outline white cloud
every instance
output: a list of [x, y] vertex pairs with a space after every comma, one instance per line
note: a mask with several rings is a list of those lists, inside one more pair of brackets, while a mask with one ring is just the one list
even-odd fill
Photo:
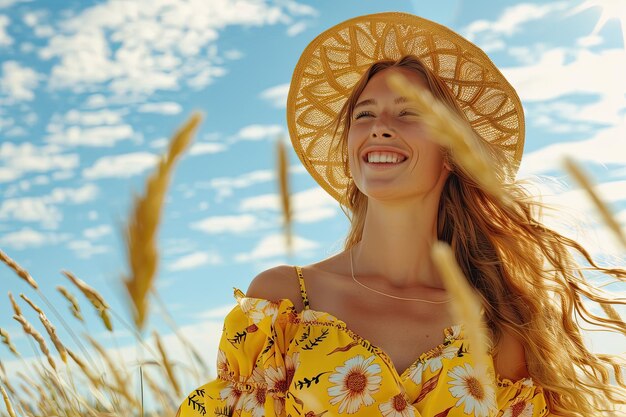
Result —
[[561, 48], [555, 48], [544, 52], [534, 64], [518, 67], [501, 68], [502, 72], [515, 88], [523, 102], [548, 100], [569, 94], [598, 94], [610, 96], [617, 95], [623, 100], [623, 96], [626, 91], [626, 82], [621, 74], [626, 66], [626, 58], [623, 49], [608, 49], [597, 52], [585, 50], [568, 51]]
[[[282, 234], [275, 234], [263, 237], [250, 252], [236, 254], [234, 258], [236, 262], [247, 262], [257, 260], [261, 260], [274, 257], [284, 256], [288, 254], [287, 249], [285, 236]], [[293, 251], [304, 257], [307, 251], [311, 251], [318, 248], [319, 244], [313, 241], [303, 238], [297, 236], [293, 236]]]
[[0, 9], [4, 8], [8, 8], [14, 5], [15, 4], [22, 3], [26, 3], [31, 1], [33, 0], [0, 0]]
[[597, 164], [611, 164], [626, 165], [624, 157], [626, 146], [624, 141], [626, 137], [626, 123], [615, 127], [598, 130], [596, 134], [589, 139], [575, 142], [562, 142], [549, 145], [524, 155], [520, 166], [519, 175], [524, 176], [531, 174], [543, 173], [554, 170], [562, 170], [562, 158], [567, 155], [583, 162], [589, 162]]
[[104, 87], [107, 82], [111, 91], [118, 95], [148, 95], [159, 89], [177, 90], [182, 82], [194, 88], [202, 88], [226, 72], [221, 66], [216, 46], [220, 31], [229, 26], [259, 26], [290, 22], [289, 12], [311, 12], [305, 6], [286, 4], [271, 4], [264, 0], [240, 0], [236, 2], [225, 0], [192, 0], [185, 2], [153, 2], [149, 0], [141, 0], [134, 2], [124, 2], [110, 1], [86, 8], [71, 17], [53, 23], [65, 33], [52, 36], [47, 46], [41, 49], [40, 56], [44, 59], [56, 58], [51, 74], [50, 86], [54, 88], [67, 88], [77, 91], [87, 91], [97, 85]]
[[306, 30], [307, 26], [307, 24], [306, 23], [301, 21], [294, 24], [289, 27], [286, 32], [289, 37], [293, 37], [301, 33]]
[[122, 110], [113, 111], [108, 109], [102, 109], [104, 110], [96, 111], [84, 112], [76, 110], [70, 110], [64, 115], [62, 119], [59, 119], [58, 115], [52, 116], [52, 122], [56, 123], [61, 121], [67, 124], [78, 124], [86, 126], [113, 125], [121, 124], [123, 120], [122, 116], [129, 112]]
[[111, 234], [112, 230], [111, 226], [104, 224], [86, 229], [82, 232], [85, 238], [93, 240], [98, 239], [106, 235]]
[[286, 108], [286, 104], [288, 95], [289, 88], [289, 84], [281, 84], [276, 86], [269, 88], [265, 90], [260, 93], [260, 97], [271, 102], [274, 107], [281, 108]]
[[200, 266], [209, 264], [214, 266], [223, 262], [221, 257], [217, 253], [213, 253], [203, 252], [198, 251], [181, 257], [169, 264], [167, 269], [171, 271], [177, 271], [193, 269], [200, 267]]
[[38, 147], [27, 142], [17, 145], [10, 142], [0, 143], [0, 183], [14, 180], [19, 178], [25, 174], [31, 172], [46, 172], [58, 169], [68, 170], [75, 168], [79, 165], [79, 154], [62, 154], [60, 148], [52, 145]]
[[[273, 180], [275, 176], [274, 172], [270, 170], [257, 170], [251, 172], [245, 173], [236, 177], [220, 177], [211, 179], [207, 185], [211, 188], [217, 191], [217, 200], [222, 201], [225, 197], [229, 197], [233, 195], [233, 190], [246, 188], [256, 184], [267, 182]], [[200, 183], [196, 185], [200, 188], [205, 188], [205, 183]]]
[[243, 214], [245, 215], [223, 216], [212, 216], [190, 224], [190, 228], [210, 234], [231, 233], [237, 234], [246, 233], [254, 230], [258, 230], [262, 225], [257, 217], [249, 214]]
[[91, 241], [87, 240], [79, 240], [73, 239], [67, 243], [67, 247], [73, 251], [78, 258], [84, 259], [88, 259], [95, 255], [101, 254], [109, 251], [109, 247], [102, 245], [94, 245]]
[[6, 29], [9, 25], [10, 23], [10, 19], [5, 15], [0, 15], [0, 47], [7, 46], [11, 45], [13, 42], [13, 38], [7, 33]]
[[51, 127], [52, 133], [45, 138], [46, 142], [67, 146], [114, 147], [119, 141], [132, 139], [134, 136], [134, 130], [130, 125], [126, 124], [111, 126], [101, 126], [89, 128], [85, 128], [80, 126], [70, 126], [65, 130], [55, 131], [56, 126]]
[[40, 197], [25, 197], [21, 198], [4, 199], [0, 206], [0, 219], [5, 221], [9, 219], [22, 222], [40, 222], [42, 226], [48, 229], [55, 229], [63, 217], [62, 212], [55, 206], [50, 204]]
[[244, 55], [241, 51], [234, 49], [230, 49], [232, 50], [225, 51], [224, 56], [227, 59], [232, 60], [236, 60], [241, 59]]
[[544, 4], [522, 3], [509, 7], [502, 12], [498, 19], [494, 21], [482, 20], [478, 20], [473, 22], [464, 29], [463, 33], [467, 39], [476, 43], [482, 47], [485, 51], [493, 51], [504, 48], [505, 44], [499, 39], [503, 36], [510, 36], [517, 32], [526, 23], [542, 19], [551, 13], [564, 10], [568, 7], [567, 2], [561, 1], [548, 4]]
[[42, 233], [29, 228], [23, 228], [20, 230], [15, 232], [5, 233], [0, 236], [0, 245], [18, 250], [39, 247], [46, 245], [55, 245], [64, 242], [72, 237], [68, 234], [46, 233]]
[[239, 139], [242, 140], [251, 140], [253, 141], [265, 139], [273, 139], [284, 131], [282, 126], [276, 125], [264, 125], [254, 124], [241, 128], [236, 136], [235, 140]]
[[35, 98], [34, 91], [39, 82], [40, 74], [30, 68], [23, 66], [15, 61], [7, 61], [2, 64], [2, 78], [0, 78], [0, 91], [9, 97], [10, 102], [27, 101], [31, 101]]
[[156, 113], [168, 115], [173, 115], [178, 114], [182, 111], [182, 107], [179, 103], [173, 102], [162, 102], [158, 103], [146, 103], [142, 105], [138, 109], [138, 111], [144, 113]]
[[126, 178], [140, 174], [154, 166], [160, 158], [156, 155], [145, 152], [135, 152], [126, 154], [102, 157], [95, 162], [92, 167], [84, 169], [82, 173], [83, 177], [89, 179], [112, 178]]
[[0, 205], [0, 219], [8, 219], [26, 222], [40, 222], [44, 228], [54, 229], [63, 218], [62, 212], [58, 209], [57, 205], [66, 203], [77, 204], [82, 204], [94, 200], [98, 194], [98, 188], [92, 184], [87, 184], [82, 187], [73, 189], [71, 188], [55, 188], [48, 194], [43, 196], [33, 197], [10, 198], [4, 199]]
[[[294, 218], [294, 222], [305, 223], [309, 223], [318, 221], [335, 216], [338, 212], [339, 208], [338, 203], [327, 193], [321, 187], [315, 187], [292, 194], [292, 203]], [[277, 194], [267, 194], [243, 199], [238, 210], [257, 212], [261, 210], [280, 211], [280, 196]]]
[[191, 155], [210, 154], [222, 152], [228, 148], [224, 144], [220, 143], [212, 142], [197, 142], [192, 145], [188, 153]]

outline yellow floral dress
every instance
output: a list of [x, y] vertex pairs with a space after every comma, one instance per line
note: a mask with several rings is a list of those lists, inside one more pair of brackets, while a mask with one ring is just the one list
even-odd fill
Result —
[[301, 267], [296, 267], [305, 308], [298, 314], [291, 299], [275, 301], [248, 297], [238, 289], [233, 289], [237, 304], [225, 318], [217, 359], [217, 378], [196, 389], [185, 398], [177, 413], [177, 417], [223, 416], [253, 417], [274, 416], [328, 417], [341, 415], [399, 417], [541, 417], [549, 414], [541, 387], [535, 386], [530, 378], [512, 381], [496, 377], [492, 362], [485, 368], [476, 366], [461, 327], [455, 326], [443, 330], [443, 342], [421, 356], [400, 375], [387, 353], [349, 329], [343, 321], [328, 313], [309, 309]]

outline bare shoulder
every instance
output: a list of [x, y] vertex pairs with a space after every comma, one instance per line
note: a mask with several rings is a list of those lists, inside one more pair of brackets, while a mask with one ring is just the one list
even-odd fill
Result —
[[290, 299], [293, 303], [297, 311], [301, 311], [303, 307], [297, 273], [293, 266], [285, 265], [280, 265], [263, 271], [256, 276], [251, 282], [246, 293], [246, 297], [260, 298], [272, 301], [277, 301], [281, 299]]
[[496, 353], [494, 359], [496, 371], [500, 377], [515, 381], [529, 376], [526, 363], [525, 354], [525, 349], [523, 343], [510, 331], [504, 329], [502, 336], [499, 341], [496, 348]]

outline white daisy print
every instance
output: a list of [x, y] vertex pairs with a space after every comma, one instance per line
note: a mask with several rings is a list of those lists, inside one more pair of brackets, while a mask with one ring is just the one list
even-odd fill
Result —
[[391, 398], [390, 400], [379, 405], [379, 409], [384, 417], [416, 417], [416, 409], [412, 405], [408, 403], [405, 393], [400, 393]]
[[408, 374], [408, 376], [414, 383], [418, 385], [422, 383], [422, 379], [424, 371], [426, 367], [426, 363], [422, 360], [413, 365]]
[[295, 374], [296, 370], [300, 363], [299, 358], [299, 352], [296, 352], [292, 354], [286, 354], [285, 359], [286, 375], [287, 387], [289, 387]]
[[339, 404], [339, 413], [345, 412], [349, 414], [356, 413], [362, 405], [368, 406], [374, 403], [375, 401], [372, 395], [379, 391], [382, 379], [380, 375], [381, 371], [380, 365], [376, 363], [372, 363], [376, 358], [375, 354], [365, 359], [362, 355], [358, 355], [346, 361], [343, 366], [335, 368], [336, 372], [329, 377], [329, 382], [336, 384], [328, 387], [328, 393], [331, 398], [329, 402], [333, 405]]
[[519, 401], [516, 401], [504, 410], [502, 417], [533, 417], [534, 406], [533, 404], [523, 400]]
[[243, 409], [251, 413], [253, 417], [264, 417], [265, 411], [266, 388], [261, 386], [265, 385], [265, 378], [263, 372], [259, 367], [255, 367], [251, 378], [251, 382], [261, 385], [251, 392], [246, 394], [243, 403]]
[[[285, 367], [279, 367], [275, 368], [270, 366], [265, 370], [266, 379], [268, 386], [268, 390], [274, 390], [283, 393], [287, 392], [289, 386], [289, 382], [287, 378], [287, 373]], [[275, 404], [274, 402], [275, 412], [277, 415], [281, 415], [284, 409], [285, 402], [285, 398], [281, 396], [274, 397]]]
[[234, 407], [238, 402], [243, 393], [243, 392], [238, 389], [231, 383], [228, 386], [220, 391], [220, 397], [222, 400], [226, 400], [226, 405], [230, 407]]
[[301, 322], [304, 324], [317, 321], [324, 316], [328, 314], [321, 312], [309, 309], [305, 309], [301, 311]]
[[217, 365], [216, 367], [218, 375], [225, 374], [229, 373], [228, 372], [228, 363], [227, 358], [225, 353], [222, 349], [218, 349], [217, 361]]
[[453, 386], [448, 389], [454, 397], [459, 399], [455, 406], [458, 407], [464, 403], [464, 413], [472, 415], [476, 417], [486, 417], [490, 416], [490, 412], [495, 408], [495, 393], [493, 385], [484, 367], [479, 367], [475, 369], [469, 364], [461, 366], [457, 366], [448, 372], [448, 376], [451, 380], [447, 383]]
[[446, 346], [440, 345], [433, 349], [432, 354], [426, 361], [431, 372], [434, 372], [442, 368], [442, 359], [451, 359], [455, 357], [458, 351], [458, 348], [454, 346]]
[[251, 302], [247, 302], [251, 298], [244, 298], [242, 304], [244, 312], [251, 318], [254, 324], [257, 324], [267, 316], [272, 316], [272, 325], [274, 324], [278, 313], [278, 309], [279, 303], [271, 301], [260, 299], [255, 299]]

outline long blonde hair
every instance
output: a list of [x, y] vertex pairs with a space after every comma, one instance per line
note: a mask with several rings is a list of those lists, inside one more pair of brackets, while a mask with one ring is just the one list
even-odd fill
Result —
[[[619, 358], [610, 355], [594, 354], [584, 344], [576, 317], [607, 330], [626, 335], [626, 325], [614, 312], [610, 305], [625, 305], [626, 301], [616, 298], [587, 282], [573, 252], [580, 254], [591, 265], [587, 269], [608, 274], [622, 281], [626, 281], [626, 270], [598, 266], [587, 251], [578, 243], [543, 225], [534, 213], [545, 205], [531, 199], [522, 182], [516, 180], [502, 183], [514, 202], [509, 207], [483, 190], [476, 179], [453, 159], [453, 155], [444, 150], [448, 162], [453, 170], [446, 180], [439, 203], [437, 226], [438, 239], [450, 244], [466, 277], [481, 296], [493, 344], [497, 344], [505, 329], [516, 336], [524, 345], [528, 370], [534, 382], [542, 387], [552, 413], [586, 417], [611, 409], [611, 404], [626, 404], [626, 386], [622, 378]], [[412, 70], [424, 77], [433, 95], [466, 120], [462, 110], [448, 87], [415, 56], [406, 56], [396, 61], [380, 61], [373, 64], [358, 82], [337, 117], [335, 150], [341, 152], [345, 176], [350, 177], [347, 159], [347, 135], [350, 128], [350, 116], [358, 98], [368, 82], [376, 73], [393, 66]], [[348, 250], [361, 240], [367, 209], [367, 198], [350, 179], [346, 192], [346, 206], [341, 207], [352, 222], [343, 248]], [[505, 178], [506, 158], [500, 147], [480, 139], [476, 134], [476, 145], [487, 151], [499, 178]], [[594, 315], [583, 302], [584, 297], [601, 305], [609, 317]], [[617, 384], [610, 383], [612, 369]]]

